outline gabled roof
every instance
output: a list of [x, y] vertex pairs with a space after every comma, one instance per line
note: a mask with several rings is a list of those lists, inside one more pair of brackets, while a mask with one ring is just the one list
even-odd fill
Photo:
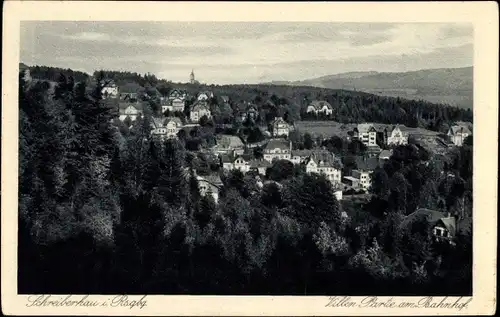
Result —
[[446, 217], [438, 220], [438, 224], [441, 223], [449, 232], [452, 236], [454, 236], [456, 232], [456, 221], [454, 217]]
[[169, 123], [173, 121], [174, 122], [179, 126], [182, 126], [182, 122], [180, 118], [176, 117], [168, 117], [164, 120], [164, 124], [165, 126]]
[[408, 130], [406, 126], [405, 125], [395, 124], [397, 125], [388, 126], [387, 129], [388, 132], [392, 132], [393, 131], [397, 128], [399, 128], [399, 129], [403, 134], [404, 135], [408, 133]]
[[138, 97], [138, 94], [136, 93], [121, 93], [119, 94], [120, 98], [121, 99], [125, 100], [136, 99], [137, 101]]
[[253, 168], [266, 167], [271, 167], [272, 165], [272, 164], [265, 160], [254, 159], [250, 161], [250, 167]]
[[213, 92], [209, 91], [202, 91], [200, 92], [199, 92], [198, 96], [202, 95], [203, 94], [208, 96], [206, 97], [213, 96]]
[[216, 140], [217, 146], [225, 148], [240, 148], [244, 147], [244, 144], [240, 137], [238, 136], [226, 134], [221, 134], [216, 136]]
[[333, 109], [331, 105], [326, 101], [318, 100], [313, 100], [309, 106], [313, 106], [316, 110], [320, 110], [325, 106], [329, 109]]
[[445, 216], [442, 212], [434, 210], [424, 208], [420, 208], [415, 211], [404, 218], [400, 225], [402, 227], [406, 227], [412, 223], [419, 220], [425, 220], [429, 223], [432, 224], [436, 224], [440, 219], [445, 218]]
[[290, 149], [290, 142], [286, 140], [282, 139], [270, 139], [269, 141], [264, 148], [264, 150], [269, 150], [277, 148], [284, 150]]
[[132, 106], [136, 108], [137, 110], [142, 111], [143, 109], [143, 104], [138, 102], [119, 102], [119, 109], [120, 111], [124, 110], [130, 106]]
[[176, 97], [169, 99], [170, 104], [171, 103], [175, 101], [179, 101], [184, 102], [186, 101], [182, 98]]
[[327, 151], [313, 151], [306, 159], [303, 163], [307, 164], [312, 160], [320, 167], [330, 167], [338, 169], [342, 169], [342, 164], [338, 159], [337, 160], [333, 154]]
[[377, 131], [373, 125], [374, 124], [368, 123], [360, 123], [362, 124], [358, 124], [355, 129], [357, 129], [358, 132], [362, 134], [363, 133], [367, 133], [371, 131]]
[[277, 124], [283, 124], [290, 125], [281, 117], [276, 117], [273, 122], [272, 124], [274, 125]]
[[163, 119], [158, 117], [152, 117], [151, 124], [154, 128], [159, 128], [163, 127]]
[[234, 161], [239, 158], [243, 159], [245, 162], [249, 162], [253, 159], [253, 155], [249, 154], [242, 154], [240, 155], [236, 155], [234, 159]]
[[219, 187], [223, 186], [223, 183], [219, 175], [217, 174], [210, 174], [205, 176], [197, 176], [198, 181], [204, 181], [208, 183], [217, 187]]
[[171, 96], [175, 94], [178, 95], [184, 96], [186, 93], [183, 91], [179, 89], [173, 89], [169, 92], [169, 96]]
[[460, 133], [464, 133], [471, 134], [471, 132], [467, 126], [464, 126], [457, 125], [450, 127], [451, 132], [454, 134]]
[[205, 101], [198, 101], [194, 103], [192, 107], [191, 112], [195, 111], [199, 111], [203, 109], [204, 109], [208, 110], [209, 108], [208, 103]]

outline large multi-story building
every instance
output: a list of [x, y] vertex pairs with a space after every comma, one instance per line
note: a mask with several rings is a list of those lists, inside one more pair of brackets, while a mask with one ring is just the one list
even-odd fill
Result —
[[271, 162], [275, 159], [282, 160], [291, 160], [291, 150], [292, 146], [291, 142], [284, 139], [270, 139], [266, 146], [265, 144], [263, 158], [269, 162]]
[[306, 111], [307, 113], [311, 113], [327, 115], [331, 115], [333, 112], [333, 107], [326, 101], [321, 101], [315, 100], [308, 105]]
[[324, 175], [332, 184], [340, 184], [342, 179], [341, 175], [342, 165], [335, 157], [332, 153], [328, 152], [313, 152], [304, 162], [305, 167], [307, 173], [315, 173]]
[[277, 117], [272, 123], [272, 136], [275, 137], [288, 137], [290, 128], [289, 124], [281, 117]]
[[208, 117], [206, 118], [211, 118], [211, 114], [209, 106], [207, 102], [205, 101], [196, 101], [193, 105], [190, 112], [190, 120], [193, 122], [199, 122], [200, 119], [204, 116]]
[[369, 123], [365, 123], [361, 124], [358, 124], [353, 130], [353, 138], [360, 140], [361, 142], [367, 146], [376, 146], [377, 144], [377, 131], [373, 125]]

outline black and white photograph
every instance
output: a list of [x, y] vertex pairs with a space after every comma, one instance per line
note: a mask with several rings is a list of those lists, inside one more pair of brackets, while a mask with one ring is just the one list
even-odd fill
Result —
[[67, 20], [21, 20], [19, 36], [18, 89], [17, 294], [146, 295], [330, 296], [332, 305], [344, 296], [437, 296], [470, 297], [473, 293], [473, 219], [479, 211], [474, 207], [473, 170], [475, 118], [474, 53], [474, 24], [462, 22], [143, 21]]

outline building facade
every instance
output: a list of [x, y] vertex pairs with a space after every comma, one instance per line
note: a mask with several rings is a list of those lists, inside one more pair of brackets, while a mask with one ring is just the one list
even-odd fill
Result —
[[290, 129], [290, 127], [288, 123], [281, 117], [278, 117], [273, 121], [272, 126], [272, 136], [275, 137], [288, 137]]
[[326, 101], [321, 101], [315, 100], [308, 105], [306, 111], [307, 113], [311, 113], [327, 115], [331, 115], [333, 112], [333, 107]]
[[386, 139], [386, 144], [389, 145], [403, 145], [408, 144], [408, 134], [402, 131], [400, 126], [399, 125], [395, 125], [387, 130]]
[[119, 90], [117, 85], [113, 82], [111, 82], [106, 85], [106, 86], [102, 88], [101, 92], [104, 99], [111, 98], [117, 98], [119, 94]]
[[462, 146], [464, 141], [468, 136], [472, 134], [468, 127], [456, 125], [449, 128], [447, 135], [453, 143], [453, 144], [457, 146]]
[[143, 112], [143, 108], [141, 103], [119, 103], [119, 120], [124, 121], [128, 116], [132, 122], [136, 120], [138, 116], [142, 116]]
[[377, 131], [373, 125], [368, 123], [364, 123], [362, 124], [358, 124], [353, 130], [353, 139], [357, 139], [367, 146], [369, 147], [372, 146], [377, 146]]
[[193, 122], [199, 122], [200, 119], [204, 116], [208, 117], [206, 118], [211, 118], [211, 113], [207, 102], [205, 101], [197, 101], [193, 106], [190, 112], [190, 120]]
[[282, 160], [291, 160], [291, 150], [292, 146], [291, 142], [283, 139], [272, 139], [264, 146], [263, 156], [266, 161], [271, 162], [275, 159]]
[[341, 166], [339, 162], [335, 161], [333, 155], [329, 158], [314, 156], [316, 155], [312, 155], [304, 162], [306, 169], [306, 173], [315, 173], [324, 175], [332, 184], [332, 185], [340, 183], [342, 178], [341, 175]]

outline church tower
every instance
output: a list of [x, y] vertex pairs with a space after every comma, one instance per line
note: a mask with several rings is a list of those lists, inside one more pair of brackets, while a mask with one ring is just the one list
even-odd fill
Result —
[[190, 75], [190, 82], [191, 84], [195, 84], [196, 83], [195, 78], [194, 71], [193, 69]]

